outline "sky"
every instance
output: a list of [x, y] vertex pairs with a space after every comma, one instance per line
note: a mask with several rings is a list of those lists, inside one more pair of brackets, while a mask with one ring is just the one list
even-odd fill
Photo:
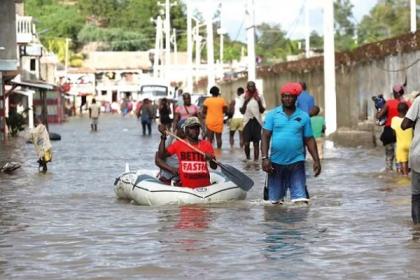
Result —
[[[305, 23], [304, 10], [305, 4], [309, 9], [309, 23], [311, 30], [315, 30], [321, 35], [323, 26], [321, 2], [326, 0], [254, 0], [255, 6], [255, 22], [258, 24], [263, 22], [275, 24], [280, 24], [282, 29], [287, 32], [287, 37], [294, 39], [304, 38]], [[235, 40], [246, 41], [246, 36], [245, 9], [247, 0], [222, 0], [222, 26], [230, 36], [231, 39]], [[355, 22], [359, 22], [371, 9], [379, 0], [351, 0], [354, 6], [353, 11]], [[216, 8], [220, 0], [182, 0], [185, 2], [190, 1], [193, 8], [199, 11], [204, 12], [209, 10], [209, 2]]]

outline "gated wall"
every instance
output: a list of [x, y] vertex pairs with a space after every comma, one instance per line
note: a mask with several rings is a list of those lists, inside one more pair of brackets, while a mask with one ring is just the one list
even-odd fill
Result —
[[[375, 109], [370, 96], [384, 94], [385, 98], [390, 97], [393, 84], [398, 83], [403, 83], [406, 76], [408, 81], [407, 90], [408, 94], [415, 90], [420, 90], [420, 31], [413, 34], [408, 34], [363, 46], [350, 52], [336, 53], [336, 83], [337, 105], [337, 127], [348, 127], [355, 128], [360, 121], [373, 120]], [[259, 69], [257, 74], [258, 78], [263, 80], [263, 91], [267, 104], [268, 110], [280, 104], [279, 91], [280, 86], [288, 81], [306, 81], [309, 90], [314, 96], [318, 105], [324, 108], [323, 57], [312, 58], [278, 64], [271, 67], [264, 67]], [[247, 79], [243, 78], [238, 80], [220, 83], [222, 94], [227, 100], [231, 100], [232, 96], [236, 93], [236, 88], [240, 86], [245, 87]]]

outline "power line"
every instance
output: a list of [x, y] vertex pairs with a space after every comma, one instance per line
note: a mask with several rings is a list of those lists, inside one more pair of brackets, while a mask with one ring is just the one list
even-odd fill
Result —
[[295, 18], [293, 22], [291, 31], [289, 31], [286, 35], [287, 38], [290, 38], [293, 34], [297, 26], [297, 24], [302, 16], [304, 11], [305, 3], [304, 1], [300, 9], [299, 13], [296, 18]]
[[244, 24], [244, 20], [243, 19], [239, 28], [235, 38], [234, 41], [237, 41], [241, 31], [242, 31], [243, 25]]

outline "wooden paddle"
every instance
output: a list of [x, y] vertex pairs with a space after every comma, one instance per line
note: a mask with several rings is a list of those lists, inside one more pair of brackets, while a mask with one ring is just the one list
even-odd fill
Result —
[[[221, 169], [222, 173], [234, 183], [238, 186], [245, 191], [249, 191], [253, 186], [254, 185], [254, 181], [249, 177], [234, 167], [230, 165], [226, 164], [222, 164], [221, 162], [217, 161], [214, 159], [211, 160], [218, 165]], [[205, 156], [205, 153], [200, 150], [192, 145], [188, 142], [180, 138], [171, 132], [167, 130], [166, 129], [166, 133], [176, 138], [177, 140], [182, 142], [195, 151]]]

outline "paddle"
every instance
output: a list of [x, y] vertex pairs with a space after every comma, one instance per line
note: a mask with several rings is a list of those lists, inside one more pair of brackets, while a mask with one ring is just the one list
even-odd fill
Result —
[[266, 201], [268, 200], [268, 173], [265, 177], [263, 192], [263, 200]]
[[[223, 164], [213, 159], [212, 161], [218, 165], [221, 169], [222, 173], [238, 186], [245, 191], [249, 191], [252, 187], [254, 185], [254, 181], [242, 172], [232, 166], [227, 164]], [[185, 144], [195, 151], [205, 156], [205, 153], [193, 146], [188, 142], [180, 138], [171, 132], [167, 130], [166, 129], [166, 133], [174, 137], [178, 140]]]

